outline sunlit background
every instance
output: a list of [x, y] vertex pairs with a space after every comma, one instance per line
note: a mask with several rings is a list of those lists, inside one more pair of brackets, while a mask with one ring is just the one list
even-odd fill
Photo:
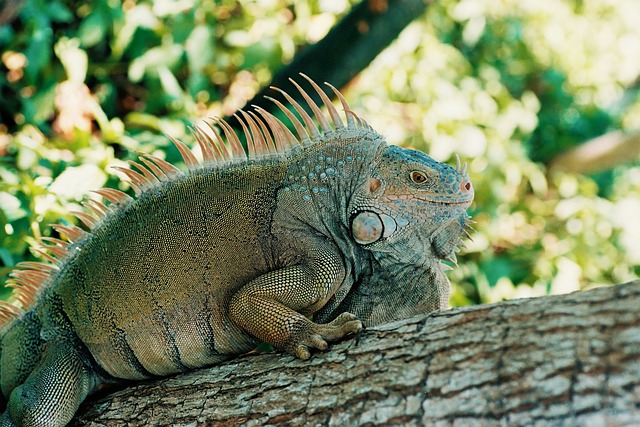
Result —
[[[395, 144], [421, 149], [440, 161], [453, 163], [457, 153], [467, 163], [477, 193], [472, 212], [476, 230], [459, 257], [459, 267], [448, 273], [454, 285], [452, 306], [571, 291], [632, 280], [640, 275], [640, 24], [640, 3], [636, 0], [447, 0], [434, 2], [366, 69], [343, 90], [353, 109]], [[89, 191], [105, 185], [127, 189], [107, 168], [136, 157], [136, 151], [151, 152], [177, 163], [179, 157], [162, 132], [193, 142], [186, 126], [205, 117], [229, 115], [270, 81], [272, 75], [306, 45], [318, 41], [356, 2], [333, 0], [304, 2], [264, 1], [56, 1], [26, 0], [12, 24], [0, 26], [0, 284], [18, 261], [34, 258], [28, 247], [52, 232], [46, 224], [76, 221], [70, 214]], [[581, 157], [570, 149], [590, 147], [586, 154], [602, 151], [604, 158]]]

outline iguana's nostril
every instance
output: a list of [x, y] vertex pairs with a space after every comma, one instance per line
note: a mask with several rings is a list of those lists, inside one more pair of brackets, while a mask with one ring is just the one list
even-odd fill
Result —
[[463, 193], [467, 193], [471, 191], [472, 189], [472, 185], [470, 181], [468, 180], [464, 180], [460, 185], [460, 191]]

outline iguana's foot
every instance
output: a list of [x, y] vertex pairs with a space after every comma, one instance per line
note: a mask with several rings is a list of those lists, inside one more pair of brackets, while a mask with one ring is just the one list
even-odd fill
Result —
[[328, 348], [328, 342], [336, 341], [348, 335], [357, 333], [363, 329], [363, 325], [361, 321], [357, 319], [355, 315], [346, 312], [341, 314], [331, 322], [327, 324], [320, 324], [310, 323], [308, 327], [301, 330], [296, 334], [292, 336], [291, 343], [291, 347], [287, 350], [294, 355], [302, 360], [306, 360], [310, 358], [310, 348], [325, 350]]

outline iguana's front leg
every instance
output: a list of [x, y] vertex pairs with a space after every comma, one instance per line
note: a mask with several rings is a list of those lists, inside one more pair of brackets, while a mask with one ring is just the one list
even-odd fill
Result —
[[254, 336], [302, 359], [308, 359], [310, 355], [309, 348], [326, 349], [329, 341], [334, 341], [362, 329], [362, 323], [349, 313], [343, 313], [330, 323], [322, 325], [314, 323], [306, 317], [321, 308], [333, 294], [345, 277], [345, 269], [342, 259], [336, 249], [330, 246], [310, 250], [307, 262], [287, 267], [264, 274], [253, 280], [243, 287], [233, 296], [230, 307], [230, 315], [233, 321]]

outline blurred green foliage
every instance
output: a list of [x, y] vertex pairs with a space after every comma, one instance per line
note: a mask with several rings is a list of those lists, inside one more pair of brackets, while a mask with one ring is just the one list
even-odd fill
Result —
[[[344, 91], [354, 108], [393, 143], [419, 148], [441, 161], [452, 161], [455, 152], [468, 162], [477, 197], [472, 209], [477, 230], [450, 276], [454, 285], [452, 304], [459, 305], [570, 291], [595, 285], [623, 282], [640, 276], [640, 170], [637, 159], [596, 176], [548, 172], [546, 163], [563, 150], [611, 130], [636, 131], [640, 126], [640, 106], [633, 83], [640, 71], [640, 4], [635, 0], [444, 0], [434, 3]], [[68, 212], [81, 209], [79, 203], [90, 190], [106, 185], [127, 190], [127, 186], [109, 172], [108, 165], [122, 165], [138, 151], [151, 152], [177, 164], [180, 158], [163, 133], [190, 141], [186, 125], [205, 117], [228, 115], [254, 95], [299, 49], [320, 39], [356, 1], [302, 1], [260, 0], [58, 1], [26, 0], [17, 20], [0, 28], [0, 283], [18, 261], [32, 258], [28, 248], [40, 237], [53, 233], [46, 224], [76, 221]]]

